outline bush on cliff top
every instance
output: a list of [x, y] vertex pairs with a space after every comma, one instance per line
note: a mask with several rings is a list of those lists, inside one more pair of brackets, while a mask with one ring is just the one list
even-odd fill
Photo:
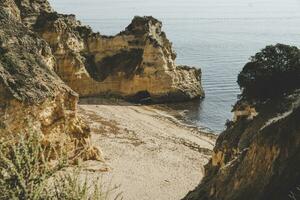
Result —
[[247, 63], [238, 77], [238, 83], [242, 91], [242, 97], [263, 98], [268, 98], [282, 95], [300, 87], [300, 50], [296, 47], [282, 44], [278, 44], [266, 47], [256, 54], [255, 56], [251, 57], [251, 61]]

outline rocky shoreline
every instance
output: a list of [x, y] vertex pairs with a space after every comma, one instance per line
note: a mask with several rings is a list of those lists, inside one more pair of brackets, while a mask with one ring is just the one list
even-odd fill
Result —
[[170, 115], [174, 117], [174, 121], [179, 124], [183, 124], [185, 126], [199, 130], [201, 132], [205, 133], [210, 134], [214, 137], [215, 135], [219, 135], [221, 131], [216, 131], [204, 126], [199, 125], [188, 116], [187, 117], [187, 112], [188, 112], [198, 106], [199, 106], [201, 99], [200, 100], [196, 99], [197, 100], [187, 102], [173, 103], [155, 104], [151, 104], [152, 107], [156, 109], [166, 111], [164, 112], [170, 113]]
[[31, 131], [38, 132], [43, 138], [43, 144], [58, 146], [53, 149], [66, 145], [71, 152], [76, 152], [71, 157], [81, 155], [85, 159], [94, 159], [101, 160], [101, 152], [90, 145], [90, 128], [83, 123], [77, 112], [78, 97], [97, 96], [115, 96], [132, 101], [145, 102], [154, 102], [184, 101], [203, 97], [204, 93], [201, 84], [201, 71], [187, 66], [175, 66], [176, 55], [169, 40], [161, 29], [162, 23], [153, 17], [135, 17], [127, 28], [118, 35], [110, 37], [94, 33], [89, 27], [83, 26], [76, 19], [74, 15], [65, 15], [54, 12], [48, 1], [35, 0], [33, 1], [5, 0], [0, 2], [0, 26], [0, 105], [1, 133], [9, 135]]
[[[251, 58], [237, 78], [242, 93], [233, 108], [234, 118], [226, 123], [226, 130], [216, 139], [215, 135], [184, 124], [169, 113], [152, 105], [137, 105], [119, 100], [115, 101], [96, 98], [82, 99], [78, 106], [79, 97], [103, 96], [116, 97], [140, 103], [160, 103], [184, 101], [203, 98], [204, 94], [201, 84], [201, 70], [191, 67], [175, 65], [176, 54], [162, 29], [162, 23], [153, 17], [135, 17], [127, 28], [115, 36], [104, 36], [81, 24], [73, 15], [65, 15], [54, 12], [47, 0], [1, 0], [0, 5], [0, 139], [11, 138], [19, 134], [26, 135], [36, 133], [42, 146], [46, 149], [48, 154], [46, 162], [55, 161], [60, 156], [56, 153], [64, 148], [73, 164], [84, 160], [89, 170], [101, 173], [105, 172], [107, 177], [113, 177], [114, 182], [121, 185], [125, 199], [157, 199], [162, 200], [183, 198], [187, 200], [253, 200], [296, 198], [299, 192], [300, 178], [300, 99], [300, 51], [297, 47], [280, 44], [268, 46]], [[0, 177], [5, 179], [6, 173]]]
[[115, 177], [116, 184], [121, 184], [125, 199], [178, 199], [183, 197], [189, 189], [197, 185], [203, 174], [203, 165], [209, 161], [216, 136], [199, 132], [196, 128], [186, 126], [164, 111], [160, 111], [150, 106], [137, 106], [121, 101], [116, 104], [112, 101], [96, 104], [78, 105], [79, 97], [100, 96], [114, 96], [136, 102], [149, 103], [185, 101], [205, 97], [201, 84], [201, 70], [185, 66], [175, 66], [176, 55], [169, 40], [161, 29], [161, 22], [152, 17], [135, 17], [129, 26], [121, 33], [113, 37], [103, 36], [80, 24], [73, 15], [64, 15], [54, 12], [48, 2], [44, 0], [23, 1], [17, 0], [5, 0], [0, 2], [0, 132], [1, 138], [19, 134], [37, 133], [42, 144], [54, 152], [50, 160], [58, 159], [55, 152], [62, 149], [66, 150], [72, 163], [78, 163], [83, 159], [87, 169]]
[[34, 5], [22, 1], [18, 4], [21, 14], [21, 19], [26, 26], [35, 32], [49, 44], [56, 61], [56, 65], [54, 70], [63, 81], [82, 97], [101, 96], [113, 96], [136, 102], [149, 102], [158, 103], [185, 101], [204, 97], [204, 92], [201, 85], [201, 70], [193, 67], [185, 66], [178, 66], [175, 64], [176, 54], [172, 48], [172, 44], [162, 30], [162, 22], [150, 16], [142, 17], [136, 16], [126, 28], [118, 34], [114, 36], [107, 36], [96, 33], [89, 27], [81, 25], [81, 22], [76, 19], [74, 15], [69, 15], [59, 14], [53, 11], [47, 1]]
[[261, 200], [270, 199], [274, 200], [289, 199], [297, 199], [299, 195], [300, 175], [300, 139], [299, 134], [300, 128], [299, 124], [300, 116], [300, 70], [300, 51], [297, 47], [281, 44], [267, 46], [251, 58], [250, 62], [246, 64], [238, 77], [238, 82], [241, 88], [241, 94], [239, 99], [233, 107], [234, 116], [233, 120], [226, 123], [227, 129], [221, 133], [217, 140], [213, 155], [209, 162], [205, 167], [205, 176], [199, 185], [184, 198], [186, 200], [217, 200], [221, 199], [226, 200], [250, 200], [254, 199]]

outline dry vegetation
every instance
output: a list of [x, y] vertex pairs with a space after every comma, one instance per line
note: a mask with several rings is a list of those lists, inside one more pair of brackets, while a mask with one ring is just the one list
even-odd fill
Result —
[[103, 185], [101, 182], [101, 178], [98, 173], [94, 175], [94, 180], [87, 179], [83, 174], [83, 169], [78, 166], [70, 166], [67, 158], [63, 152], [57, 152], [59, 159], [55, 161], [55, 164], [49, 162], [50, 154], [53, 154], [53, 150], [44, 147], [39, 140], [38, 134], [34, 133], [25, 136], [20, 134], [13, 139], [2, 139], [0, 145], [0, 200], [5, 200], [9, 199], [14, 200], [45, 200], [49, 199], [54, 200], [58, 199], [73, 200], [97, 200], [122, 199], [121, 193], [118, 193], [118, 187], [114, 187]]

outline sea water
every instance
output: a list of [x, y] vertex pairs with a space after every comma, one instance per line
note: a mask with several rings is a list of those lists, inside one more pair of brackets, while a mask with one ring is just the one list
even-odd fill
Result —
[[135, 15], [143, 16], [151, 15], [163, 22], [163, 29], [172, 42], [177, 54], [177, 64], [184, 64], [202, 68], [202, 81], [206, 96], [204, 101], [173, 105], [176, 109], [183, 111], [187, 120], [195, 125], [207, 128], [218, 133], [223, 130], [225, 121], [232, 118], [231, 110], [240, 91], [236, 82], [238, 74], [250, 57], [267, 45], [281, 43], [300, 46], [300, 0], [183, 0], [81, 0], [49, 0], [56, 11], [68, 14], [74, 14], [86, 25], [90, 25], [94, 30], [106, 35], [115, 35], [125, 28]]

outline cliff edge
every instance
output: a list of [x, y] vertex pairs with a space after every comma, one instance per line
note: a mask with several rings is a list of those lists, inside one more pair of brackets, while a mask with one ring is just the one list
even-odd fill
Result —
[[286, 45], [278, 44], [274, 46], [268, 46], [252, 58], [239, 75], [238, 82], [242, 90], [241, 98], [234, 107], [233, 111], [235, 115], [234, 120], [227, 123], [227, 129], [218, 137], [212, 158], [205, 168], [205, 176], [200, 185], [188, 194], [184, 199], [187, 200], [251, 200], [261, 200], [270, 199], [274, 200], [289, 199], [299, 199], [300, 171], [300, 82], [300, 50], [296, 47], [291, 47]]
[[67, 85], [68, 85], [82, 97], [93, 96], [104, 96], [111, 95], [134, 101], [145, 102], [159, 102], [182, 101], [203, 97], [204, 93], [201, 84], [201, 70], [192, 67], [182, 66], [176, 66], [175, 61], [176, 56], [171, 43], [167, 38], [165, 33], [161, 29], [163, 23], [152, 17], [135, 17], [130, 24], [125, 30], [114, 36], [105, 36], [98, 33], [94, 33], [89, 27], [83, 26], [76, 19], [74, 15], [65, 15], [54, 12], [47, 1], [36, 0], [32, 1], [22, 1], [16, 0], [22, 21], [30, 28], [37, 33], [50, 44], [57, 63], [55, 71]]
[[[100, 151], [90, 145], [90, 128], [78, 117], [77, 110], [78, 95], [70, 88], [57, 76], [53, 70], [56, 66], [55, 59], [48, 44], [37, 35], [22, 24], [20, 11], [14, 1], [10, 0], [5, 0], [0, 2], [0, 106], [0, 137], [2, 138], [32, 132], [39, 134], [41, 142], [54, 150], [66, 149], [70, 159], [76, 159], [80, 157], [84, 159], [92, 159], [101, 160]], [[53, 159], [58, 155], [53, 154]]]

